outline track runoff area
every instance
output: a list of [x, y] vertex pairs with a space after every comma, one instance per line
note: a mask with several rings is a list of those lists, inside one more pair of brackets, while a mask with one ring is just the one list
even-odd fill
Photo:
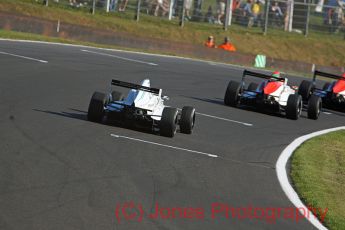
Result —
[[[225, 106], [223, 100], [227, 83], [231, 80], [239, 80], [244, 68], [224, 64], [173, 57], [95, 48], [44, 43], [0, 40], [0, 59], [2, 70], [0, 89], [1, 97], [1, 172], [1, 222], [5, 229], [156, 229], [314, 229], [308, 220], [312, 212], [327, 216], [327, 207], [296, 207], [287, 197], [281, 187], [275, 172], [276, 162], [283, 149], [297, 137], [320, 130], [341, 126], [345, 120], [344, 113], [324, 109], [318, 120], [308, 119], [305, 109], [298, 120], [287, 119], [279, 114], [265, 113], [246, 107], [236, 108]], [[174, 138], [168, 138], [145, 131], [108, 124], [87, 121], [87, 111], [90, 98], [94, 91], [107, 91], [112, 78], [137, 83], [149, 77], [152, 87], [163, 88], [163, 93], [171, 98], [166, 104], [179, 109], [188, 104], [196, 108], [196, 119], [193, 134], [187, 135], [178, 133]], [[290, 85], [298, 85], [303, 78], [288, 76]]]

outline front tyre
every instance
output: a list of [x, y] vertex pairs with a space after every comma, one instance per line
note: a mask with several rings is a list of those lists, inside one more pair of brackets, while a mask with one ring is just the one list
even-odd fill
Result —
[[106, 94], [98, 92], [94, 92], [90, 101], [88, 111], [87, 117], [89, 121], [97, 122], [101, 122], [103, 118], [104, 112], [104, 108], [108, 99], [108, 98], [106, 95]]
[[188, 106], [184, 106], [182, 109], [180, 120], [180, 129], [181, 133], [190, 134], [191, 134], [195, 123], [195, 108]]
[[175, 135], [177, 127], [178, 119], [178, 110], [175, 108], [169, 107], [165, 107], [163, 110], [161, 120], [159, 124], [160, 130], [160, 134], [163, 136], [168, 137], [172, 137]]
[[312, 95], [309, 100], [308, 103], [308, 118], [311, 119], [317, 120], [320, 114], [322, 106], [322, 101], [320, 97], [315, 95]]
[[302, 104], [302, 99], [301, 95], [297, 94], [290, 94], [288, 98], [286, 110], [286, 116], [288, 119], [297, 120], [300, 116], [302, 112], [303, 102]]
[[224, 98], [224, 104], [230, 106], [235, 107], [238, 105], [240, 96], [239, 94], [240, 94], [241, 87], [240, 83], [234, 81], [230, 81], [227, 87], [226, 92]]

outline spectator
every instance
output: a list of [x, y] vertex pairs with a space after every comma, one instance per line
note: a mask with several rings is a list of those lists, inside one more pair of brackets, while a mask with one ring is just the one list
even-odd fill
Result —
[[216, 48], [214, 40], [214, 37], [213, 36], [209, 36], [208, 39], [204, 44], [206, 47], [211, 48]]
[[[178, 1], [176, 0], [169, 0], [172, 1], [172, 16], [175, 17], [178, 15], [177, 13], [178, 9], [177, 11], [178, 8], [177, 5]], [[169, 8], [170, 10], [170, 5]]]
[[271, 8], [272, 12], [278, 17], [282, 17], [283, 15], [282, 11], [278, 3], [279, 2], [274, 2], [273, 6]]
[[76, 0], [69, 0], [69, 4], [72, 6], [76, 5], [76, 3], [77, 5]]
[[244, 16], [247, 22], [247, 26], [250, 27], [253, 25], [254, 19], [252, 11], [252, 0], [247, 0], [247, 2], [244, 7]]
[[124, 12], [126, 9], [128, 2], [128, 0], [122, 0], [121, 5], [119, 7], [119, 12]]
[[275, 3], [271, 6], [271, 10], [273, 14], [273, 18], [272, 23], [276, 24], [278, 27], [282, 26], [282, 22], [283, 14], [281, 9], [278, 3], [279, 2], [273, 2]]
[[224, 16], [225, 12], [225, 0], [217, 0], [217, 17], [216, 24], [220, 24], [221, 25], [223, 24], [222, 21], [221, 21]]
[[167, 1], [161, 0], [157, 0], [155, 9], [154, 14], [154, 16], [158, 16], [159, 10], [160, 9], [162, 9], [162, 16], [164, 16], [168, 13], [169, 9], [168, 11]]
[[231, 43], [229, 38], [227, 37], [225, 37], [224, 42], [224, 43], [218, 46], [218, 48], [228, 51], [232, 52], [236, 51], [236, 50], [235, 46]]
[[117, 6], [117, 0], [111, 0], [110, 3], [109, 10], [113, 12], [114, 12]]
[[205, 16], [205, 21], [211, 24], [215, 23], [215, 19], [213, 15], [213, 13], [212, 6], [210, 6], [209, 5], [208, 10]]
[[233, 0], [232, 5], [232, 12], [233, 12], [238, 8], [240, 7], [240, 2], [237, 0]]
[[186, 20], [191, 20], [190, 11], [192, 6], [193, 0], [184, 0], [185, 17]]
[[262, 18], [262, 9], [261, 2], [258, 0], [253, 4], [252, 11], [253, 16], [254, 20], [254, 23], [259, 27], [261, 26]]
[[339, 0], [338, 1], [338, 6], [335, 11], [336, 15], [335, 26], [336, 26], [335, 31], [335, 33], [339, 33], [343, 28], [344, 30], [345, 20], [344, 10], [345, 8], [345, 1]]
[[232, 19], [233, 21], [238, 23], [240, 24], [242, 23], [243, 13], [243, 8], [241, 6], [241, 0], [236, 0], [236, 1], [234, 0], [233, 3], [235, 3], [235, 6], [233, 6], [233, 19]]

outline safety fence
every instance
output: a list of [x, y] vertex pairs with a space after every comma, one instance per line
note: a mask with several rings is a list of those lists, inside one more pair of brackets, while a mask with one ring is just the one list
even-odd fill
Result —
[[311, 33], [318, 33], [340, 37], [345, 39], [345, 0], [319, 0], [315, 2], [308, 0], [301, 2], [297, 2], [293, 0], [219, 0], [31, 0], [39, 4], [50, 6], [56, 6], [76, 9], [87, 13], [104, 12], [111, 14], [120, 14], [131, 20], [136, 20], [140, 22], [140, 17], [144, 15], [177, 22], [181, 27], [190, 22], [205, 23], [227, 29], [234, 25], [240, 26], [249, 30], [257, 30], [261, 31], [265, 34], [270, 31], [281, 31], [301, 33], [307, 36]]

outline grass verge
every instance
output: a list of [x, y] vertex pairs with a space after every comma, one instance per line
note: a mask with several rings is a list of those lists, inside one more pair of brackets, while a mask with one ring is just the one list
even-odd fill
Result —
[[240, 52], [252, 54], [264, 54], [269, 57], [287, 60], [308, 62], [328, 66], [343, 66], [345, 62], [345, 44], [344, 40], [338, 37], [321, 34], [311, 34], [307, 39], [302, 35], [292, 33], [288, 33], [278, 30], [270, 30], [268, 36], [263, 36], [259, 28], [254, 28], [248, 29], [242, 26], [232, 25], [228, 31], [222, 30], [222, 27], [205, 23], [198, 23], [188, 22], [183, 29], [179, 27], [177, 20], [170, 21], [158, 17], [154, 17], [142, 14], [139, 23], [133, 20], [134, 12], [130, 11], [125, 13], [104, 13], [104, 11], [99, 11], [93, 16], [86, 11], [65, 7], [64, 8], [52, 3], [50, 7], [46, 7], [33, 0], [1, 0], [0, 5], [0, 10], [5, 12], [16, 13], [52, 20], [61, 20], [62, 23], [68, 23], [86, 26], [94, 28], [126, 32], [134, 36], [139, 37], [164, 39], [172, 42], [176, 41], [203, 45], [204, 40], [211, 34], [217, 38], [219, 44], [224, 36], [230, 36], [233, 42]]
[[309, 205], [316, 208], [328, 209], [324, 223], [328, 228], [333, 230], [338, 229], [340, 230], [345, 229], [345, 192], [345, 151], [344, 147], [345, 139], [345, 131], [337, 131], [311, 139], [300, 146], [295, 152], [292, 158], [291, 173], [291, 177], [297, 191], [301, 198], [307, 206]]

